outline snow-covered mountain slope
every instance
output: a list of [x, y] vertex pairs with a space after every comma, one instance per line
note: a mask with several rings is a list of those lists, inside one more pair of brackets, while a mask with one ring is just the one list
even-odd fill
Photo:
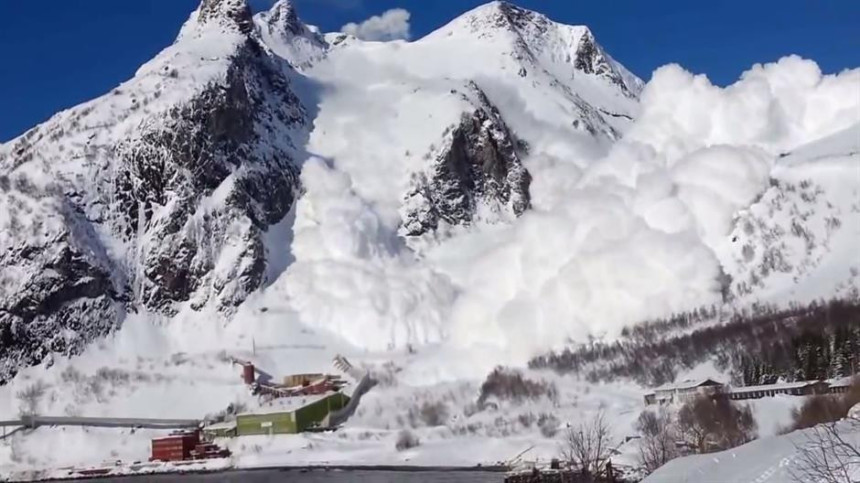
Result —
[[[333, 330], [358, 346], [375, 348], [442, 341], [468, 349], [485, 343], [496, 347], [507, 361], [520, 361], [568, 338], [582, 340], [590, 334], [615, 334], [623, 325], [740, 296], [742, 275], [732, 241], [739, 214], [758, 200], [780, 174], [778, 156], [815, 139], [849, 128], [860, 120], [859, 70], [825, 77], [813, 62], [791, 57], [748, 71], [738, 83], [723, 89], [674, 65], [659, 69], [642, 93], [642, 106], [597, 75], [576, 75], [564, 84], [581, 101], [590, 90], [576, 82], [587, 80], [616, 95], [593, 96], [589, 105], [632, 106], [628, 112], [641, 112], [620, 141], [612, 143], [611, 122], [605, 117], [592, 132], [576, 129], [588, 124], [590, 110], [577, 111], [578, 102], [553, 80], [566, 64], [551, 56], [522, 54], [561, 40], [546, 40], [533, 32], [571, 32], [562, 27], [521, 29], [503, 13], [512, 7], [496, 3], [472, 11], [423, 39], [410, 43], [365, 43], [346, 38], [307, 73], [332, 87], [320, 106], [309, 148], [325, 161], [303, 172], [306, 194], [299, 202], [294, 262], [272, 292], [287, 295], [308, 325]], [[455, 124], [459, 107], [445, 105], [451, 80], [469, 76], [498, 110], [510, 133], [528, 149], [518, 154], [530, 176], [529, 197], [532, 209], [509, 223], [472, 223], [469, 230], [446, 230], [447, 236], [402, 238], [403, 192], [408, 193], [405, 214], [433, 212], [431, 207], [413, 202], [429, 199], [406, 181], [427, 170], [427, 159], [416, 159], [416, 153], [432, 153], [439, 144], [430, 133]], [[849, 159], [837, 181], [843, 191], [852, 192], [860, 183]], [[518, 17], [542, 25], [544, 17], [526, 12]], [[839, 195], [840, 210], [850, 217], [850, 200]], [[546, 67], [529, 70], [528, 59]], [[344, 70], [352, 74], [347, 80], [336, 74]], [[529, 75], [517, 75], [524, 64]]]
[[829, 137], [813, 142], [777, 159], [771, 175], [770, 185], [755, 203], [737, 214], [723, 261], [732, 277], [733, 292], [740, 297], [799, 303], [806, 303], [812, 300], [857, 294], [860, 289], [860, 257], [857, 246], [860, 236], [860, 124]]
[[[254, 17], [242, 0], [205, 0], [174, 43], [112, 93], [63, 113], [0, 148], [4, 212], [0, 333], [7, 346], [5, 375], [52, 352], [79, 352], [88, 340], [112, 330], [128, 311], [159, 312], [183, 321], [215, 312], [224, 321], [260, 286], [260, 306], [280, 306], [308, 327], [332, 333], [358, 348], [381, 349], [438, 342], [462, 349], [488, 346], [507, 362], [520, 362], [566, 339], [616, 333], [625, 324], [727, 299], [815, 297], [850, 289], [856, 270], [844, 269], [856, 229], [854, 154], [844, 152], [840, 161], [811, 163], [804, 151], [833, 155], [815, 144], [780, 159], [782, 154], [834, 135], [840, 144], [854, 138], [860, 118], [859, 70], [824, 76], [813, 62], [791, 57], [751, 69], [735, 84], [723, 89], [674, 65], [660, 68], [646, 87], [605, 52], [587, 28], [564, 25], [501, 1], [477, 7], [416, 42], [364, 42], [344, 34], [323, 34], [301, 22], [293, 5], [285, 0]], [[798, 233], [778, 242], [769, 233]], [[801, 250], [797, 236], [817, 247]], [[484, 358], [476, 372], [496, 362]]]
[[[330, 49], [302, 72], [321, 84], [321, 101], [307, 150], [321, 160], [307, 165], [302, 177], [305, 194], [298, 207], [293, 253], [297, 258], [273, 292], [288, 295], [309, 325], [335, 331], [357, 345], [376, 348], [441, 341], [449, 338], [451, 311], [462, 288], [422, 256], [452, 235], [485, 226], [509, 224], [537, 201], [532, 197], [531, 172], [549, 167], [577, 171], [602, 155], [631, 123], [641, 82], [604, 54], [586, 28], [560, 25], [541, 15], [496, 1], [467, 13], [417, 42], [365, 42], [346, 36], [326, 35]], [[289, 42], [272, 46], [274, 52], [291, 52]]]
[[59, 114], [15, 140], [0, 146], [0, 268], [0, 335], [4, 348], [0, 360], [0, 382], [8, 379], [19, 366], [37, 362], [52, 352], [79, 353], [85, 344], [119, 324], [127, 310], [149, 310], [173, 313], [185, 302], [197, 307], [209, 304], [229, 313], [263, 283], [267, 256], [263, 233], [287, 214], [294, 201], [308, 115], [291, 88], [293, 71], [285, 61], [268, 53], [255, 37], [250, 9], [240, 0], [205, 0], [183, 27], [176, 42], [138, 70], [136, 76], [102, 97]]
[[[814, 62], [793, 57], [755, 67], [724, 89], [675, 65], [659, 68], [645, 86], [606, 53], [587, 28], [562, 25], [538, 14], [498, 1], [476, 8], [416, 42], [370, 42], [305, 26], [288, 0], [253, 17], [242, 0], [204, 0], [173, 44], [141, 68], [134, 78], [100, 98], [60, 114], [0, 148], [0, 376], [0, 418], [21, 411], [20, 391], [45, 383], [40, 410], [48, 414], [199, 417], [235, 402], [255, 403], [229, 367], [229, 356], [252, 358], [275, 374], [323, 370], [338, 351], [359, 365], [393, 368], [392, 386], [369, 397], [370, 407], [347, 428], [350, 448], [387, 448], [381, 463], [408, 459], [392, 449], [404, 401], [442, 400], [451, 409], [450, 428], [422, 426], [420, 461], [442, 463], [451, 437], [467, 439], [459, 464], [511, 457], [535, 442], [551, 457], [558, 441], [543, 434], [530, 407], [574, 421], [604, 405], [619, 415], [617, 437], [626, 436], [641, 404], [640, 388], [627, 384], [590, 385], [571, 376], [557, 379], [563, 398], [531, 402], [509, 413], [473, 412], [471, 396], [494, 365], [520, 363], [568, 340], [615, 334], [626, 324], [714, 303], [780, 302], [838, 295], [857, 285], [856, 250], [860, 180], [857, 140], [860, 136], [860, 69], [824, 76]], [[56, 441], [45, 428], [0, 444], [0, 468], [21, 469], [58, 463], [41, 444]], [[342, 449], [338, 434], [286, 440], [307, 447], [288, 456], [278, 444], [268, 446], [269, 463], [321, 462], [310, 446]], [[147, 435], [91, 435], [74, 432], [81, 447], [108, 448], [98, 442], [128, 443], [128, 454], [145, 453]], [[101, 453], [65, 454], [61, 464], [76, 464]], [[249, 449], [242, 464], [265, 460]]]

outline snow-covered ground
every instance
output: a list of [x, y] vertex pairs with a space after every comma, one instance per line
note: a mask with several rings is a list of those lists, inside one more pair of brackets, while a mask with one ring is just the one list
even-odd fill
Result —
[[[709, 481], [748, 483], [802, 483], [815, 481], [804, 469], [810, 466], [808, 459], [803, 457], [803, 449], [812, 447], [818, 444], [816, 428], [792, 432], [786, 435], [763, 438], [733, 449], [717, 453], [689, 456], [671, 461], [644, 480], [644, 483], [679, 483]], [[820, 481], [856, 481], [860, 476], [860, 458], [855, 457], [851, 459], [842, 459], [846, 464], [833, 467], [842, 479]], [[860, 423], [843, 421], [838, 424], [840, 435], [847, 444], [860, 448]], [[840, 473], [840, 466], [844, 466], [845, 473]]]
[[[628, 383], [594, 384], [569, 376], [529, 372], [526, 376], [555, 384], [559, 395], [477, 411], [475, 405], [483, 379], [497, 364], [520, 366], [540, 352], [593, 335], [612, 338], [627, 324], [721, 301], [727, 274], [739, 305], [761, 300], [785, 303], [855, 291], [860, 274], [854, 243], [860, 233], [860, 69], [824, 76], [813, 61], [792, 57], [750, 68], [738, 82], [722, 89], [674, 64], [658, 69], [644, 87], [611, 58], [606, 58], [626, 87], [571, 68], [571, 51], [590, 32], [528, 15], [526, 26], [499, 27], [499, 2], [471, 12], [417, 42], [371, 42], [303, 29], [308, 41], [281, 43], [273, 34], [264, 38], [280, 56], [302, 60], [295, 88], [314, 117], [301, 160], [303, 194], [285, 223], [272, 228], [265, 240], [270, 262], [265, 287], [249, 296], [229, 320], [208, 305], [196, 310], [189, 305], [170, 318], [143, 310], [129, 315], [121, 328], [71, 360], [57, 355], [37, 366], [26, 368], [0, 390], [0, 419], [14, 418], [23, 406], [17, 394], [38, 383], [44, 389], [37, 410], [45, 415], [199, 418], [235, 403], [255, 404], [228, 357], [248, 358], [273, 375], [330, 370], [333, 355], [340, 354], [387, 377], [365, 397], [357, 414], [341, 430], [328, 434], [243, 438], [227, 442], [237, 466], [325, 463], [489, 464], [507, 460], [528, 449], [526, 460], [556, 457], [564, 427], [605, 409], [617, 441], [631, 435], [646, 389]], [[413, 175], [428, 169], [453, 125], [478, 104], [472, 82], [498, 110], [512, 131], [530, 147], [522, 162], [531, 174], [532, 209], [518, 218], [492, 209], [468, 228], [456, 227], [427, 239], [405, 241], [399, 233], [403, 203]], [[0, 440], [0, 473], [147, 458], [150, 431], [39, 428]], [[774, 435], [801, 398], [777, 398], [752, 402], [762, 435]], [[183, 57], [173, 46], [140, 70], [141, 79], [177, 86], [196, 77], [185, 72], [170, 76], [170, 60]], [[422, 444], [398, 453], [394, 443], [401, 429], [413, 430]], [[421, 418], [426, 403], [445, 408], [441, 425]], [[751, 443], [755, 449], [788, 444], [783, 437]], [[781, 256], [785, 266], [761, 268]], [[755, 464], [764, 473], [770, 457]], [[167, 79], [155, 76], [167, 66]]]

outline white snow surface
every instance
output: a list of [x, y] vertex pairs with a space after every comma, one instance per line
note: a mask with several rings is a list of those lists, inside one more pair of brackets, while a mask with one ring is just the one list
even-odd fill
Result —
[[[209, 309], [185, 309], [170, 320], [148, 313], [131, 314], [120, 330], [75, 359], [56, 358], [24, 370], [0, 392], [0, 420], [17, 416], [22, 404], [16, 394], [39, 381], [46, 385], [40, 413], [196, 419], [234, 402], [256, 405], [226, 357], [249, 357], [274, 375], [328, 370], [334, 353], [392, 376], [391, 383], [375, 388], [343, 431], [333, 434], [230, 441], [238, 466], [335, 462], [441, 464], [493, 463], [511, 457], [535, 444], [534, 458], [556, 456], [559, 436], [546, 438], [526, 415], [555, 414], [560, 426], [604, 407], [612, 416], [615, 436], [627, 436], [642, 407], [644, 389], [626, 384], [597, 384], [539, 373], [560, 388], [557, 402], [544, 399], [491, 412], [471, 412], [482, 378], [497, 364], [515, 365], [570, 338], [616, 334], [626, 324], [719, 301], [723, 275], [730, 274], [741, 304], [761, 299], [780, 302], [830, 295], [856, 287], [860, 271], [855, 244], [860, 231], [860, 68], [824, 76], [813, 61], [792, 57], [751, 68], [734, 84], [722, 89], [674, 64], [658, 69], [646, 86], [612, 60], [635, 98], [598, 76], [574, 71], [569, 54], [587, 28], [558, 25], [542, 17], [539, 30], [511, 30], [495, 24], [498, 2], [474, 10], [416, 42], [369, 42], [333, 34], [280, 44], [275, 34], [263, 38], [277, 55], [300, 60], [308, 88], [303, 100], [315, 117], [301, 174], [304, 191], [286, 225], [269, 232], [267, 250], [283, 250], [263, 289], [250, 297], [228, 321]], [[512, 131], [531, 148], [524, 161], [532, 176], [532, 209], [519, 218], [487, 216], [471, 226], [411, 245], [398, 236], [401, 206], [410, 176], [429, 168], [447, 129], [476, 107], [468, 81], [486, 93]], [[0, 440], [0, 473], [146, 456], [149, 432], [43, 428]], [[201, 50], [167, 49], [141, 69], [131, 85], [170, 98], [220, 73], [219, 52], [240, 36], [198, 24], [181, 35]], [[132, 129], [134, 122], [115, 117], [133, 98], [117, 94], [114, 101], [93, 101], [79, 139]], [[408, 420], [427, 402], [443, 402], [449, 410], [446, 425], [436, 427]], [[774, 434], [798, 399], [775, 398], [775, 419], [761, 422], [762, 434]], [[423, 441], [419, 448], [398, 454], [393, 443], [400, 428], [413, 428]], [[760, 273], [764, 252], [780, 251], [791, 269]], [[807, 250], [803, 235], [790, 235], [793, 219], [824, 243]], [[78, 176], [74, 162], [46, 165], [44, 174]], [[0, 212], [0, 250], [8, 230], [20, 228]], [[751, 448], [788, 447], [783, 437], [751, 443]], [[808, 180], [807, 192], [783, 190], [771, 180], [799, 185]], [[760, 468], [772, 459], [749, 457]], [[44, 450], [62, 444], [77, 451]], [[64, 123], [69, 110], [48, 122]], [[783, 238], [768, 236], [782, 226]]]
[[[804, 474], [802, 469], [805, 462], [799, 455], [799, 449], [815, 443], [810, 438], [814, 436], [815, 429], [798, 430], [785, 435], [759, 439], [735, 448], [717, 453], [688, 456], [671, 461], [646, 478], [642, 483], [680, 483], [709, 481], [730, 482], [779, 483], [797, 483]], [[837, 426], [840, 430], [840, 436], [849, 444], [860, 445], [860, 425], [842, 420]], [[851, 482], [860, 477], [860, 460], [847, 461], [846, 473]]]

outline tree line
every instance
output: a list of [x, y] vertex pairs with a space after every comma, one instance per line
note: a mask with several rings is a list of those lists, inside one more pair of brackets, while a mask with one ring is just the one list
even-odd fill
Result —
[[771, 383], [780, 380], [788, 381], [822, 379], [852, 375], [860, 369], [860, 299], [837, 299], [779, 309], [764, 304], [722, 315], [716, 308], [704, 308], [662, 319], [650, 321], [624, 330], [618, 340], [610, 342], [596, 340], [533, 358], [529, 363], [529, 368], [581, 374], [592, 382], [631, 379], [645, 386], [660, 385], [674, 380], [678, 372], [709, 360], [714, 360], [718, 369], [730, 372], [733, 384], [746, 385]]

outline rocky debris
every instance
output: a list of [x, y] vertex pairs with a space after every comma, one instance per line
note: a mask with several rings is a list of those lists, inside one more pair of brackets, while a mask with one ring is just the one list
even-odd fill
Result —
[[529, 189], [531, 177], [521, 162], [519, 154], [526, 147], [515, 139], [497, 110], [475, 84], [471, 83], [469, 87], [478, 100], [474, 111], [464, 113], [458, 125], [445, 134], [444, 145], [436, 155], [429, 172], [417, 174], [412, 181], [412, 187], [406, 195], [402, 211], [403, 221], [401, 233], [406, 236], [418, 236], [435, 231], [444, 223], [451, 226], [468, 225], [480, 218], [488, 222], [500, 221], [521, 215], [530, 206]]

